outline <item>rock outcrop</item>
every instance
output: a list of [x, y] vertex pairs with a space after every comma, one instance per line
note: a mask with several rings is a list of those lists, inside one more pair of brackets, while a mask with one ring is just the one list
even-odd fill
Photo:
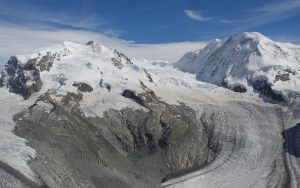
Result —
[[72, 84], [72, 86], [77, 87], [79, 91], [84, 92], [92, 92], [93, 90], [93, 89], [89, 84], [82, 82], [76, 82]]
[[9, 60], [5, 66], [3, 71], [2, 72], [0, 80], [0, 86], [3, 87], [8, 87], [10, 92], [11, 92], [22, 95], [25, 99], [29, 98], [33, 92], [36, 92], [40, 90], [42, 86], [42, 83], [40, 75], [40, 70], [37, 66], [37, 64], [35, 60], [30, 60], [25, 64], [21, 64], [17, 57], [13, 56], [9, 59]]

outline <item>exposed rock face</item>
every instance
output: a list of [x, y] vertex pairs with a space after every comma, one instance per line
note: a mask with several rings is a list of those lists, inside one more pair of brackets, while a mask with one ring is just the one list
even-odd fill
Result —
[[282, 71], [278, 71], [278, 73], [275, 77], [274, 82], [275, 84], [277, 81], [281, 81], [284, 82], [290, 80], [290, 75], [294, 76], [298, 73], [296, 71], [291, 69], [292, 68], [287, 68]]
[[54, 62], [57, 61], [59, 61], [64, 57], [72, 53], [66, 48], [66, 47], [61, 50], [62, 51], [56, 52], [47, 51], [45, 55], [38, 54], [38, 57], [30, 60], [28, 61], [32, 61], [35, 62], [37, 67], [38, 67], [41, 72], [46, 71], [50, 71], [51, 67], [52, 67]]
[[52, 56], [50, 51], [49, 53], [48, 51], [47, 55], [43, 56], [37, 63], [37, 65], [40, 69], [41, 73], [43, 71], [49, 71], [53, 64], [53, 62], [55, 58], [55, 56]]
[[24, 99], [28, 99], [32, 94], [33, 92], [37, 92], [41, 89], [42, 85], [42, 81], [40, 76], [40, 72], [49, 71], [52, 65], [55, 60], [60, 60], [62, 54], [56, 53], [52, 54], [51, 52], [47, 52], [47, 54], [43, 56], [39, 56], [36, 58], [30, 59], [25, 63], [21, 63], [19, 59], [15, 56], [10, 57], [1, 74], [0, 83], [0, 87], [8, 87], [11, 92], [22, 95]]
[[8, 87], [10, 92], [11, 92], [22, 95], [25, 99], [29, 98], [33, 92], [37, 92], [41, 89], [42, 83], [40, 75], [40, 71], [37, 67], [37, 63], [33, 60], [29, 60], [26, 64], [21, 64], [17, 57], [13, 56], [9, 59], [9, 60], [5, 66], [3, 71], [2, 72], [0, 80], [0, 86], [3, 87]]
[[[158, 100], [153, 92], [137, 94], [127, 89], [123, 96], [133, 98], [138, 97], [149, 111], [126, 108], [122, 110], [109, 110], [104, 113], [103, 118], [86, 118], [81, 111], [79, 103], [82, 98], [82, 94], [66, 93], [58, 102], [55, 91], [50, 91], [40, 97], [34, 105], [14, 117], [18, 125], [15, 133], [29, 140], [29, 145], [37, 151], [37, 159], [31, 162], [30, 167], [40, 175], [41, 179], [50, 187], [101, 187], [109, 185], [113, 187], [155, 187], [159, 185], [163, 178], [169, 174], [175, 174], [179, 171], [187, 171], [191, 169], [198, 168], [209, 162], [208, 153], [211, 153], [207, 147], [207, 135], [201, 122], [197, 119], [194, 111], [183, 104], [179, 106], [169, 105]], [[126, 156], [137, 153], [143, 156], [139, 159], [131, 159]]]
[[279, 73], [279, 74], [275, 76], [274, 84], [276, 81], [280, 81], [278, 80], [285, 82], [283, 81], [287, 81], [290, 80], [289, 75], [288, 73], [282, 73], [284, 74]]
[[128, 65], [133, 64], [133, 63], [129, 57], [128, 57], [123, 53], [122, 53], [115, 49], [107, 48], [104, 46], [94, 41], [88, 41], [86, 44], [86, 45], [91, 47], [92, 48], [94, 52], [108, 51], [112, 51], [112, 57], [110, 59], [113, 65], [119, 69], [121, 69], [125, 66]]
[[95, 44], [95, 42], [91, 40], [92, 41], [89, 41], [85, 44], [91, 46]]
[[247, 92], [247, 88], [246, 87], [242, 85], [238, 85], [228, 86], [228, 84], [224, 79], [221, 84], [221, 86], [225, 87], [226, 88], [230, 89], [235, 92], [243, 93]]
[[189, 168], [202, 166], [206, 163], [208, 148], [205, 147], [207, 142], [207, 136], [201, 123], [196, 119], [196, 115], [194, 111], [182, 103], [181, 106], [169, 105], [163, 102], [159, 101], [155, 93], [149, 90], [147, 93], [135, 95], [127, 90], [124, 90], [131, 94], [132, 98], [140, 104], [141, 100], [143, 105], [150, 110], [150, 116], [146, 123], [146, 129], [147, 137], [153, 142], [152, 147], [166, 150], [167, 158], [167, 167], [173, 172], [180, 170], [185, 170]]
[[125, 98], [129, 98], [141, 105], [144, 106], [143, 100], [138, 96], [137, 95], [135, 92], [127, 89], [123, 91], [122, 96], [127, 97]]
[[111, 90], [112, 86], [108, 83], [104, 82], [103, 79], [100, 79], [99, 86], [102, 88], [106, 88], [109, 92]]
[[252, 84], [254, 89], [256, 90], [263, 95], [268, 97], [269, 98], [279, 102], [286, 102], [283, 96], [279, 93], [274, 92], [272, 88], [272, 86], [269, 82], [268, 84], [267, 81], [263, 80], [255, 80], [253, 84]]
[[82, 82], [76, 82], [72, 84], [72, 86], [77, 87], [79, 91], [84, 92], [92, 92], [93, 90], [93, 89], [89, 84]]
[[111, 62], [112, 61], [114, 66], [120, 69], [121, 69], [126, 65], [128, 65], [133, 64], [130, 59], [131, 58], [129, 58], [124, 54], [120, 52], [115, 49], [114, 48], [113, 55], [114, 53], [114, 57], [111, 58]]
[[244, 93], [248, 90], [243, 86], [234, 86], [232, 90], [236, 92]]
[[144, 69], [144, 71], [146, 75], [149, 80], [149, 82], [153, 83], [153, 78], [152, 80], [151, 74], [148, 73], [146, 69]]

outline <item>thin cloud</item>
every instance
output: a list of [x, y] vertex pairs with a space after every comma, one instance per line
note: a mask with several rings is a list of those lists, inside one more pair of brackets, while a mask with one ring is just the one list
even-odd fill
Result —
[[210, 19], [206, 17], [205, 17], [198, 11], [188, 10], [183, 11], [185, 12], [186, 16], [187, 16], [191, 19], [198, 21], [204, 21]]
[[286, 12], [300, 8], [300, 1], [298, 0], [284, 0], [286, 1], [282, 1], [265, 5], [265, 6], [257, 8], [256, 10], [262, 12], [267, 13], [278, 14], [282, 14]]
[[231, 24], [229, 23], [234, 23], [234, 21], [232, 20], [223, 19], [219, 20], [220, 23]]
[[38, 30], [30, 28], [24, 28], [17, 26], [11, 27], [5, 26], [0, 26], [1, 33], [0, 34], [0, 68], [4, 64], [11, 55], [31, 53], [37, 51], [41, 48], [54, 45], [61, 43], [65, 40], [77, 43], [84, 44], [90, 40], [96, 41], [108, 47], [117, 49], [125, 53], [130, 57], [141, 58], [156, 60], [163, 60], [174, 61], [179, 59], [184, 53], [202, 48], [208, 43], [206, 42], [183, 42], [173, 43], [151, 44], [139, 44], [114, 37], [110, 37], [104, 34], [81, 30]]
[[8, 25], [12, 22], [19, 25], [33, 28], [38, 29], [74, 29], [83, 30], [96, 31], [106, 33], [113, 36], [119, 36], [122, 32], [118, 29], [116, 29], [111, 25], [106, 20], [99, 18], [99, 16], [84, 9], [75, 14], [71, 12], [56, 10], [54, 12], [48, 11], [41, 11], [42, 8], [37, 6], [29, 6], [23, 2], [24, 3], [10, 5], [10, 4], [0, 4], [0, 22], [4, 25]]
[[270, 38], [276, 41], [287, 43], [291, 43], [295, 44], [300, 45], [300, 36], [296, 36], [284, 35], [274, 35], [276, 36], [271, 36]]
[[[278, 1], [274, 3], [268, 3], [262, 6], [252, 9], [253, 10], [244, 11], [243, 14], [239, 12], [234, 13], [240, 15], [236, 20], [232, 20], [230, 21], [234, 22], [236, 27], [232, 27], [224, 29], [223, 32], [226, 33], [237, 33], [241, 32], [255, 29], [257, 27], [271, 23], [287, 19], [296, 15], [299, 14], [300, 6], [300, 0], [287, 0], [283, 1]], [[225, 23], [221, 21], [220, 19], [220, 23]], [[293, 42], [295, 41], [290, 41]]]
[[299, 14], [300, 5], [300, 1], [298, 0], [286, 0], [284, 1], [278, 1], [274, 3], [270, 3], [263, 6], [257, 8], [252, 11], [252, 19], [246, 20], [248, 22], [249, 26], [253, 27], [262, 25], [276, 21], [283, 20], [291, 17], [297, 14]]

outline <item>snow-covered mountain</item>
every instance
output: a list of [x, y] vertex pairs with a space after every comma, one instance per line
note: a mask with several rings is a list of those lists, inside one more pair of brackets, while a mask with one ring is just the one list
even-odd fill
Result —
[[215, 40], [210, 43], [203, 49], [188, 53], [182, 57], [179, 61], [175, 63], [175, 67], [183, 71], [197, 74], [196, 78], [201, 81], [210, 83], [229, 88], [234, 91], [241, 92], [250, 92], [254, 91], [279, 101], [283, 101], [290, 104], [295, 103], [295, 100], [300, 100], [297, 95], [300, 91], [300, 46], [284, 43], [275, 42], [259, 33], [253, 32], [248, 32], [229, 37], [223, 41]]
[[[57, 188], [72, 187], [207, 187], [299, 187], [299, 151], [299, 129], [300, 115], [299, 108], [268, 103], [250, 91], [258, 90], [253, 82], [257, 79], [272, 83], [272, 92], [284, 92], [288, 89], [297, 94], [298, 75], [299, 47], [289, 44], [276, 43], [257, 33], [244, 33], [230, 38], [224, 41], [214, 40], [205, 48], [187, 54], [175, 64], [177, 70], [169, 62], [151, 61], [131, 58], [115, 49], [108, 48], [92, 40], [84, 45], [65, 41], [59, 45], [40, 50], [36, 53], [12, 56], [2, 70], [0, 81], [0, 167], [0, 187], [53, 187]], [[224, 86], [240, 91], [247, 89], [247, 93], [233, 92], [217, 85]], [[267, 61], [271, 56], [273, 61]], [[283, 147], [284, 142], [289, 143]]]

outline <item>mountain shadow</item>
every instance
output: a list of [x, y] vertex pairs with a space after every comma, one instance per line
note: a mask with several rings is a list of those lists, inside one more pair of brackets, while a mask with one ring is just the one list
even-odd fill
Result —
[[291, 128], [287, 129], [284, 131], [282, 133], [283, 136], [285, 141], [284, 146], [284, 151], [288, 153], [295, 156], [296, 157], [300, 157], [300, 123], [297, 124], [297, 125]]

